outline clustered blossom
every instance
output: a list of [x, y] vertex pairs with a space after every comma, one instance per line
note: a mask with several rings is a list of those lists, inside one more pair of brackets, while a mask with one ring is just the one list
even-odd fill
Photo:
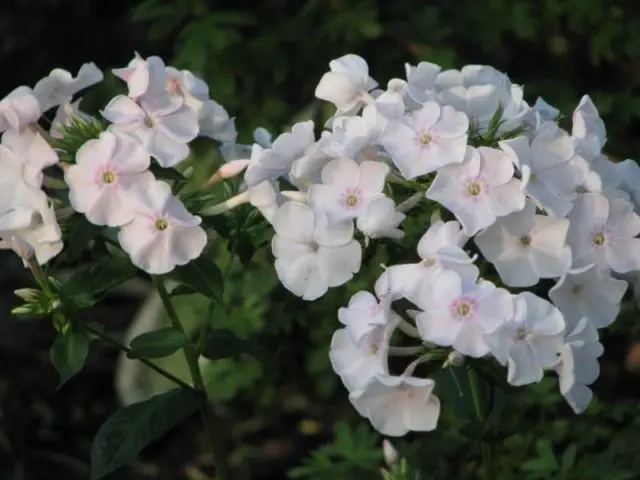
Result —
[[[615, 165], [603, 154], [607, 132], [590, 97], [583, 97], [574, 112], [571, 133], [556, 124], [560, 112], [540, 98], [531, 106], [524, 99], [524, 89], [493, 67], [474, 65], [447, 71], [429, 62], [406, 66], [406, 79], [390, 79], [385, 91], [370, 77], [367, 62], [353, 53], [333, 61], [317, 86], [316, 96], [335, 105], [336, 111], [318, 137], [311, 121], [298, 122], [277, 138], [262, 129], [255, 130], [253, 146], [228, 142], [221, 148], [227, 164], [217, 174], [226, 178], [244, 173], [244, 192], [207, 212], [216, 215], [245, 202], [256, 206], [275, 230], [272, 246], [276, 271], [284, 287], [305, 300], [314, 300], [351, 279], [363, 266], [362, 249], [374, 241], [401, 242], [405, 235], [403, 222], [422, 207], [441, 212], [423, 225], [415, 259], [384, 267], [372, 292], [358, 291], [337, 314], [342, 327], [334, 333], [329, 354], [334, 371], [340, 376], [357, 411], [383, 434], [395, 436], [436, 429], [440, 408], [433, 379], [420, 377], [420, 364], [430, 361], [432, 348], [458, 363], [465, 358], [493, 357], [510, 384], [518, 386], [539, 382], [547, 371], [558, 374], [561, 394], [578, 414], [590, 403], [602, 348], [597, 333], [616, 319], [628, 283], [619, 277], [640, 272], [640, 218], [638, 214], [640, 167], [631, 160]], [[528, 291], [510, 292], [509, 287], [530, 288], [542, 281], [555, 283], [544, 298]], [[403, 372], [390, 370], [389, 355], [416, 356]], [[396, 183], [411, 191], [405, 199], [393, 196]], [[410, 302], [415, 307], [400, 312], [398, 302]], [[397, 345], [395, 332], [403, 332], [408, 340]]]
[[[245, 203], [255, 207], [275, 231], [271, 244], [276, 273], [285, 289], [309, 302], [352, 280], [364, 265], [364, 250], [377, 242], [400, 245], [415, 233], [402, 227], [408, 217], [419, 218], [420, 235], [404, 263], [384, 266], [371, 292], [360, 290], [337, 315], [342, 327], [335, 332], [328, 352], [332, 367], [344, 383], [354, 408], [383, 434], [393, 436], [436, 429], [440, 412], [436, 381], [421, 375], [421, 364], [448, 358], [442, 368], [490, 356], [514, 387], [539, 382], [547, 372], [558, 375], [560, 391], [576, 414], [586, 410], [593, 395], [590, 386], [599, 376], [598, 358], [604, 353], [597, 331], [614, 323], [628, 285], [621, 275], [637, 283], [640, 273], [640, 166], [630, 159], [614, 165], [603, 152], [607, 139], [604, 123], [591, 99], [584, 95], [573, 113], [571, 133], [556, 124], [560, 112], [540, 98], [531, 107], [524, 99], [524, 89], [490, 66], [468, 65], [459, 70], [443, 70], [436, 64], [406, 65], [406, 79], [392, 78], [384, 91], [370, 75], [366, 61], [353, 53], [331, 61], [315, 92], [318, 98], [332, 103], [337, 110], [318, 135], [313, 121], [300, 121], [278, 136], [257, 128], [252, 145], [236, 144], [235, 120], [209, 96], [209, 87], [192, 73], [165, 65], [161, 58], [136, 55], [126, 67], [112, 70], [126, 85], [128, 93], [114, 97], [100, 113], [109, 124], [106, 130], [80, 147], [71, 163], [60, 162], [51, 139], [63, 139], [67, 127], [96, 120], [80, 110], [76, 94], [104, 77], [94, 64], [83, 65], [76, 76], [58, 68], [32, 88], [21, 86], [0, 101], [0, 162], [4, 172], [0, 194], [0, 248], [12, 248], [27, 262], [46, 263], [63, 249], [55, 200], [46, 196], [46, 168], [62, 167], [72, 209], [97, 226], [116, 228], [118, 241], [135, 266], [151, 274], [164, 274], [199, 257], [209, 241], [200, 216], [218, 215]], [[189, 143], [199, 136], [218, 140], [224, 163], [205, 186], [243, 175], [239, 194], [191, 214], [169, 184], [151, 173], [183, 164], [190, 154]], [[528, 291], [510, 292], [508, 287], [530, 288], [543, 281], [553, 285], [544, 297]], [[51, 108], [58, 107], [47, 134], [37, 122]], [[398, 371], [392, 355], [415, 358]], [[428, 223], [420, 214], [435, 211]]]
[[[137, 267], [151, 274], [163, 274], [198, 257], [205, 248], [208, 238], [199, 216], [191, 214], [174, 194], [169, 184], [156, 178], [151, 170], [153, 158], [161, 167], [174, 167], [186, 160], [190, 152], [188, 144], [198, 136], [206, 136], [220, 141], [233, 142], [236, 137], [234, 121], [219, 104], [210, 98], [207, 85], [190, 72], [169, 67], [158, 57], [141, 58], [137, 53], [127, 67], [115, 69], [112, 73], [126, 82], [128, 92], [111, 100], [101, 113], [110, 124], [97, 138], [89, 139], [76, 151], [72, 163], [60, 163], [53, 139], [64, 140], [66, 129], [78, 124], [95, 124], [95, 119], [79, 109], [81, 98], [74, 100], [76, 94], [103, 79], [103, 72], [93, 63], [83, 64], [75, 77], [64, 69], [55, 69], [32, 88], [24, 86], [16, 89], [0, 102], [0, 132], [4, 132], [0, 149], [0, 158], [5, 174], [2, 181], [6, 183], [0, 203], [0, 248], [14, 248], [27, 263], [34, 257], [42, 265], [63, 250], [61, 232], [57, 222], [56, 207], [62, 212], [64, 206], [60, 200], [48, 197], [42, 188], [45, 168], [57, 165], [63, 169], [70, 207], [96, 226], [117, 228], [120, 245]], [[57, 107], [48, 133], [38, 124], [40, 118], [53, 107]]]

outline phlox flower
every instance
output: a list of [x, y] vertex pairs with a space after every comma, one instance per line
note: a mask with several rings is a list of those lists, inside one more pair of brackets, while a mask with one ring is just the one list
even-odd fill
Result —
[[435, 85], [438, 75], [441, 71], [441, 67], [435, 64], [424, 61], [415, 66], [406, 63], [405, 68], [407, 80], [395, 79], [390, 80], [388, 84], [388, 91], [394, 91], [402, 95], [405, 104], [408, 110], [413, 110], [418, 109], [426, 102], [435, 98]]
[[420, 378], [408, 375], [395, 376], [387, 374], [378, 374], [369, 381], [361, 390], [352, 392], [349, 397], [350, 401], [361, 415], [369, 419], [373, 427], [383, 435], [399, 437], [404, 435], [410, 431], [433, 431], [436, 427], [440, 412], [440, 402], [433, 392], [435, 385], [433, 380]]
[[42, 170], [58, 162], [58, 156], [42, 136], [29, 129], [21, 131], [11, 129], [6, 131], [2, 136], [2, 144], [0, 144], [0, 169], [1, 167], [4, 175], [9, 168], [20, 172], [21, 180], [36, 188], [42, 187], [43, 177]]
[[275, 213], [272, 221], [276, 234], [272, 241], [272, 251], [276, 259], [275, 266], [278, 276], [284, 287], [306, 300], [314, 300], [325, 294], [329, 287], [339, 286], [349, 281], [360, 268], [362, 252], [360, 244], [353, 239], [354, 223], [349, 221], [329, 224], [321, 214], [315, 212], [306, 205], [296, 202], [290, 201], [283, 204]]
[[564, 344], [564, 336], [565, 322], [560, 311], [549, 302], [529, 292], [523, 292], [513, 297], [514, 315], [492, 331], [484, 333], [484, 339], [491, 352], [502, 365], [508, 365], [508, 375], [507, 379], [510, 384], [517, 386], [538, 382], [543, 378], [543, 369], [554, 367], [557, 363]]
[[329, 62], [330, 71], [324, 74], [316, 88], [315, 93], [316, 97], [334, 104], [338, 108], [334, 117], [344, 115], [355, 115], [368, 101], [369, 91], [377, 87], [377, 82], [370, 77], [367, 62], [362, 58], [353, 54], [348, 54]]
[[597, 331], [591, 322], [584, 318], [577, 322], [576, 326], [566, 336], [565, 343], [559, 358], [560, 362], [556, 368], [559, 379], [560, 392], [576, 414], [581, 414], [587, 407], [594, 396], [589, 386], [599, 377], [600, 369], [598, 359], [604, 352], [603, 346], [599, 341]]
[[607, 327], [613, 323], [619, 313], [622, 299], [628, 287], [627, 282], [612, 277], [607, 273], [598, 269], [596, 263], [583, 267], [570, 270], [549, 290], [549, 298], [562, 312], [570, 329], [574, 328], [581, 318], [585, 318], [597, 328]]
[[427, 192], [426, 197], [443, 205], [455, 215], [462, 225], [465, 234], [471, 236], [495, 222], [499, 218], [524, 208], [525, 200], [521, 182], [513, 177], [514, 167], [505, 154], [499, 150], [486, 147], [475, 148], [467, 147], [464, 163], [457, 165], [449, 165], [440, 169], [433, 183]]
[[86, 113], [80, 110], [80, 103], [82, 99], [81, 97], [74, 102], [66, 101], [60, 104], [59, 108], [56, 110], [56, 114], [51, 123], [49, 133], [53, 138], [60, 139], [64, 137], [64, 127], [68, 127], [72, 125], [72, 119], [78, 119], [86, 123], [90, 123], [92, 121], [92, 117]]
[[322, 183], [313, 185], [309, 188], [308, 197], [308, 203], [311, 208], [325, 214], [330, 222], [334, 222], [358, 217], [374, 199], [381, 197], [389, 169], [388, 165], [381, 162], [367, 161], [357, 164], [353, 159], [333, 159], [322, 170]]
[[41, 112], [45, 112], [53, 107], [69, 102], [76, 93], [103, 80], [104, 76], [102, 72], [94, 63], [90, 62], [81, 66], [76, 77], [66, 70], [59, 68], [52, 70], [48, 76], [38, 81], [34, 87], [33, 91], [40, 104]]
[[383, 325], [376, 325], [360, 337], [359, 341], [355, 342], [346, 328], [338, 329], [333, 335], [329, 351], [329, 357], [333, 369], [341, 378], [346, 388], [350, 391], [358, 390], [377, 374], [388, 373], [387, 361], [390, 337], [397, 325], [397, 319]]
[[177, 266], [184, 265], [200, 256], [207, 242], [206, 232], [200, 227], [201, 219], [189, 213], [181, 202], [171, 194], [171, 187], [161, 180], [148, 183], [137, 184], [128, 191], [129, 200], [128, 207], [134, 214], [133, 220], [120, 228], [118, 239], [123, 249], [131, 258], [133, 264], [150, 274], [158, 275], [170, 272]]
[[415, 304], [423, 311], [416, 316], [416, 325], [422, 339], [443, 346], [450, 346], [462, 354], [473, 357], [481, 357], [490, 352], [484, 338], [484, 333], [494, 331], [513, 316], [514, 310], [512, 297], [506, 290], [498, 288], [490, 282], [482, 280], [478, 281], [477, 274], [461, 276], [452, 270], [443, 270], [433, 278], [421, 282]]
[[185, 159], [189, 154], [189, 148], [187, 144], [198, 135], [198, 119], [196, 114], [191, 108], [187, 107], [181, 99], [165, 93], [149, 98], [144, 98], [137, 102], [126, 96], [120, 95], [111, 100], [101, 114], [113, 124], [108, 128], [115, 133], [126, 133], [137, 139], [142, 145], [158, 162], [162, 167], [173, 167]]
[[10, 128], [21, 132], [29, 125], [37, 122], [42, 113], [39, 103], [31, 88], [24, 86], [20, 86], [8, 94], [5, 98], [0, 101], [0, 132], [4, 132]]
[[168, 84], [165, 65], [163, 60], [159, 57], [155, 56], [151, 56], [144, 60], [137, 52], [134, 57], [129, 63], [127, 67], [114, 69], [112, 71], [113, 74], [126, 82], [129, 90], [128, 95], [132, 98], [138, 98], [143, 96], [152, 97], [167, 91]]
[[76, 211], [83, 213], [92, 224], [114, 227], [123, 225], [134, 219], [134, 213], [130, 206], [128, 191], [134, 186], [150, 184], [155, 178], [148, 170], [150, 162], [149, 155], [135, 139], [123, 134], [118, 135], [105, 130], [98, 139], [88, 140], [77, 152], [75, 164], [69, 166], [65, 173], [65, 179], [70, 188], [69, 199], [72, 206]]
[[475, 237], [475, 242], [484, 257], [495, 266], [504, 284], [513, 287], [526, 287], [536, 285], [540, 278], [554, 278], [562, 276], [571, 266], [571, 250], [565, 243], [570, 221], [542, 215], [537, 215], [534, 201], [528, 200], [523, 210], [501, 218]]
[[354, 343], [358, 344], [363, 337], [378, 327], [386, 325], [389, 321], [391, 313], [391, 301], [389, 297], [384, 297], [379, 301], [374, 294], [366, 291], [358, 291], [350, 299], [347, 307], [341, 307], [338, 311], [338, 318], [340, 323], [344, 325], [351, 338]]
[[371, 201], [358, 216], [356, 222], [356, 227], [364, 234], [366, 239], [389, 238], [394, 238], [398, 239], [404, 237], [404, 232], [398, 228], [400, 224], [405, 218], [405, 214], [396, 211], [396, 206], [392, 199], [382, 196]]
[[568, 217], [570, 224], [567, 240], [572, 250], [574, 267], [582, 267], [595, 263], [601, 269], [610, 269], [618, 273], [626, 273], [640, 269], [640, 239], [635, 238], [640, 232], [640, 216], [636, 214], [630, 201], [620, 196], [607, 196], [595, 193], [580, 194]]
[[435, 102], [426, 102], [419, 110], [414, 111], [411, 115], [390, 120], [383, 132], [379, 142], [391, 156], [395, 164], [404, 178], [411, 179], [432, 172], [445, 165], [461, 163], [464, 159], [467, 146], [467, 132], [469, 125], [467, 116], [449, 106], [442, 107]]

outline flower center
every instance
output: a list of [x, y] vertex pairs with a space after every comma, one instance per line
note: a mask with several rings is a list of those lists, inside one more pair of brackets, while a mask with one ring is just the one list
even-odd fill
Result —
[[530, 332], [527, 328], [523, 327], [519, 327], [516, 331], [515, 336], [516, 340], [520, 341], [524, 341], [525, 340], [529, 337], [530, 333]]
[[432, 138], [431, 134], [427, 133], [428, 132], [423, 132], [419, 137], [419, 141], [422, 145], [427, 146], [432, 142]]
[[358, 197], [354, 195], [347, 195], [345, 199], [345, 202], [347, 206], [353, 207], [357, 205], [358, 201]]
[[147, 128], [152, 128], [154, 127], [154, 123], [153, 119], [152, 119], [148, 116], [146, 116], [144, 122], [145, 126], [149, 127]]
[[114, 183], [116, 179], [116, 175], [111, 171], [104, 171], [102, 175], [102, 180], [104, 184], [110, 184]]
[[434, 264], [435, 266], [436, 261], [434, 258], [428, 258], [424, 260], [420, 263], [425, 267], [432, 267]]
[[378, 351], [378, 347], [377, 344], [373, 343], [370, 348], [370, 354], [372, 355], [376, 355]]
[[579, 185], [581, 186], [576, 187], [576, 193], [581, 194], [586, 193], [588, 192], [587, 188], [583, 185]]
[[469, 185], [467, 190], [469, 195], [474, 197], [480, 195], [482, 191], [481, 185], [476, 182], [474, 182]]
[[573, 286], [571, 290], [574, 295], [576, 295], [580, 294], [583, 289], [583, 285], [581, 285], [577, 284]]
[[598, 246], [602, 246], [605, 242], [606, 238], [603, 232], [597, 232], [593, 237], [593, 243]]
[[531, 241], [531, 239], [530, 235], [522, 235], [520, 238], [520, 242], [523, 246], [527, 246], [530, 245]]
[[357, 189], [349, 189], [341, 195], [341, 202], [344, 207], [351, 209], [357, 207], [360, 203], [361, 192]]
[[453, 301], [451, 305], [451, 311], [454, 317], [456, 317], [461, 320], [469, 320], [473, 317], [474, 309], [473, 301], [470, 299], [464, 297]]
[[168, 227], [168, 223], [166, 219], [162, 218], [157, 218], [154, 224], [155, 228], [159, 231], [163, 231], [167, 229]]

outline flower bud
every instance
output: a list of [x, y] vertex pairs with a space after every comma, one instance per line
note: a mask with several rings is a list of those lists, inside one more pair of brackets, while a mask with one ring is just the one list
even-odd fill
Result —
[[219, 168], [218, 171], [213, 174], [206, 183], [206, 186], [210, 187], [226, 179], [232, 178], [238, 175], [244, 171], [251, 161], [246, 159], [242, 159], [240, 160], [233, 160], [226, 163]]
[[394, 467], [398, 459], [398, 453], [391, 442], [386, 438], [383, 442], [383, 454], [386, 465], [391, 469]]
[[23, 300], [27, 302], [32, 302], [36, 301], [39, 297], [41, 291], [31, 288], [25, 288], [19, 289], [14, 291], [14, 294]]
[[446, 366], [450, 365], [456, 367], [462, 366], [465, 362], [465, 356], [460, 353], [454, 350], [450, 352], [445, 363], [445, 367]]

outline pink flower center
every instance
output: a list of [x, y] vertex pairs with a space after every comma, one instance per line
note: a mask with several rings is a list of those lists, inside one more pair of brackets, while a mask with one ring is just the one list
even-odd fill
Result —
[[464, 196], [474, 202], [476, 202], [483, 196], [488, 194], [490, 189], [489, 185], [480, 177], [479, 177], [465, 181]]
[[516, 330], [515, 335], [515, 340], [521, 342], [528, 341], [531, 337], [533, 335], [531, 331], [525, 327], [520, 327]]
[[451, 303], [450, 310], [452, 315], [459, 320], [472, 320], [475, 312], [475, 303], [473, 299], [464, 296], [455, 300]]
[[349, 188], [342, 193], [340, 200], [342, 206], [347, 209], [354, 209], [359, 206], [362, 194], [360, 190], [356, 188]]
[[423, 149], [427, 148], [431, 143], [433, 139], [433, 137], [431, 133], [427, 131], [420, 131], [414, 138], [414, 143], [418, 146]]
[[172, 78], [167, 81], [167, 91], [170, 93], [175, 93], [179, 86], [179, 81], [173, 78]]
[[114, 186], [118, 184], [118, 179], [119, 173], [117, 169], [110, 165], [105, 165], [97, 170], [95, 176], [94, 181], [97, 185], [108, 186]]
[[165, 231], [168, 227], [169, 225], [167, 220], [161, 217], [158, 217], [154, 222], [154, 227], [159, 231]]

